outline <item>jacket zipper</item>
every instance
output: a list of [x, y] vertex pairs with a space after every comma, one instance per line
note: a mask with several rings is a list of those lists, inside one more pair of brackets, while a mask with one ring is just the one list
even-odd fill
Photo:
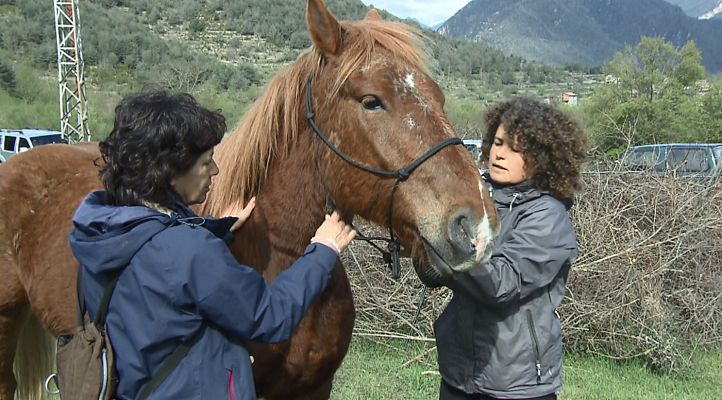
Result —
[[541, 372], [540, 353], [538, 344], [538, 340], [534, 326], [532, 316], [531, 310], [526, 310], [527, 320], [531, 336], [533, 346], [533, 350], [535, 355], [535, 361], [537, 384], [541, 384]]

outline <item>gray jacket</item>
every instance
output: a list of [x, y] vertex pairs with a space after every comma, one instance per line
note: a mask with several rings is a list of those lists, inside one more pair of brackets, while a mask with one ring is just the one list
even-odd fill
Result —
[[442, 378], [451, 386], [468, 393], [480, 393], [503, 399], [515, 399], [537, 397], [559, 392], [561, 385], [562, 343], [560, 322], [554, 311], [563, 299], [568, 271], [578, 254], [575, 231], [568, 213], [571, 202], [566, 205], [549, 194], [535, 189], [527, 182], [514, 186], [493, 188], [493, 196], [501, 221], [500, 229], [490, 262], [470, 272], [451, 278], [444, 284], [454, 291], [453, 299], [435, 323], [439, 368]]

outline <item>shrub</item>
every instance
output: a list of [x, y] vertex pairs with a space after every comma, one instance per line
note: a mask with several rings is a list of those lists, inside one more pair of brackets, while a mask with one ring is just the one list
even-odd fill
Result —
[[12, 67], [0, 61], [0, 88], [4, 89], [12, 94], [15, 90], [16, 86], [16, 80], [15, 73]]

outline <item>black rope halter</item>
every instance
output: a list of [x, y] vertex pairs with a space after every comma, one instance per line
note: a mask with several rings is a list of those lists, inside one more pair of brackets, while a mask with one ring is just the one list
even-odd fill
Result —
[[[384, 179], [395, 179], [390, 198], [388, 210], [388, 220], [389, 238], [377, 237], [367, 237], [357, 231], [357, 239], [366, 241], [382, 253], [385, 261], [391, 268], [393, 278], [398, 279], [400, 275], [400, 264], [399, 257], [400, 245], [396, 240], [393, 228], [393, 214], [394, 196], [400, 183], [407, 180], [416, 168], [447, 146], [464, 144], [462, 140], [457, 137], [449, 138], [436, 145], [405, 167], [395, 171], [389, 171], [378, 169], [356, 162], [336, 147], [319, 129], [314, 119], [314, 113], [312, 107], [312, 100], [311, 89], [312, 77], [308, 78], [306, 89], [306, 117], [314, 133], [321, 139], [324, 144], [343, 160], [355, 168], [359, 169]], [[387, 241], [387, 249], [383, 249], [372, 241]]]

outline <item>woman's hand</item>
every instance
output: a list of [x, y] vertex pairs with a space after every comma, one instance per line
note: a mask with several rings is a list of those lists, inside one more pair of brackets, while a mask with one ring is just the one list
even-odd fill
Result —
[[325, 220], [317, 230], [314, 237], [311, 240], [312, 243], [321, 243], [333, 249], [339, 254], [348, 246], [356, 235], [356, 232], [350, 224], [346, 224], [340, 217], [340, 215], [336, 210], [330, 215], [325, 215]]
[[256, 199], [254, 195], [249, 201], [246, 206], [239, 210], [240, 202], [230, 206], [221, 213], [221, 217], [227, 217], [231, 216], [239, 218], [231, 227], [231, 232], [234, 232], [241, 228], [248, 219], [250, 215], [255, 207]]

